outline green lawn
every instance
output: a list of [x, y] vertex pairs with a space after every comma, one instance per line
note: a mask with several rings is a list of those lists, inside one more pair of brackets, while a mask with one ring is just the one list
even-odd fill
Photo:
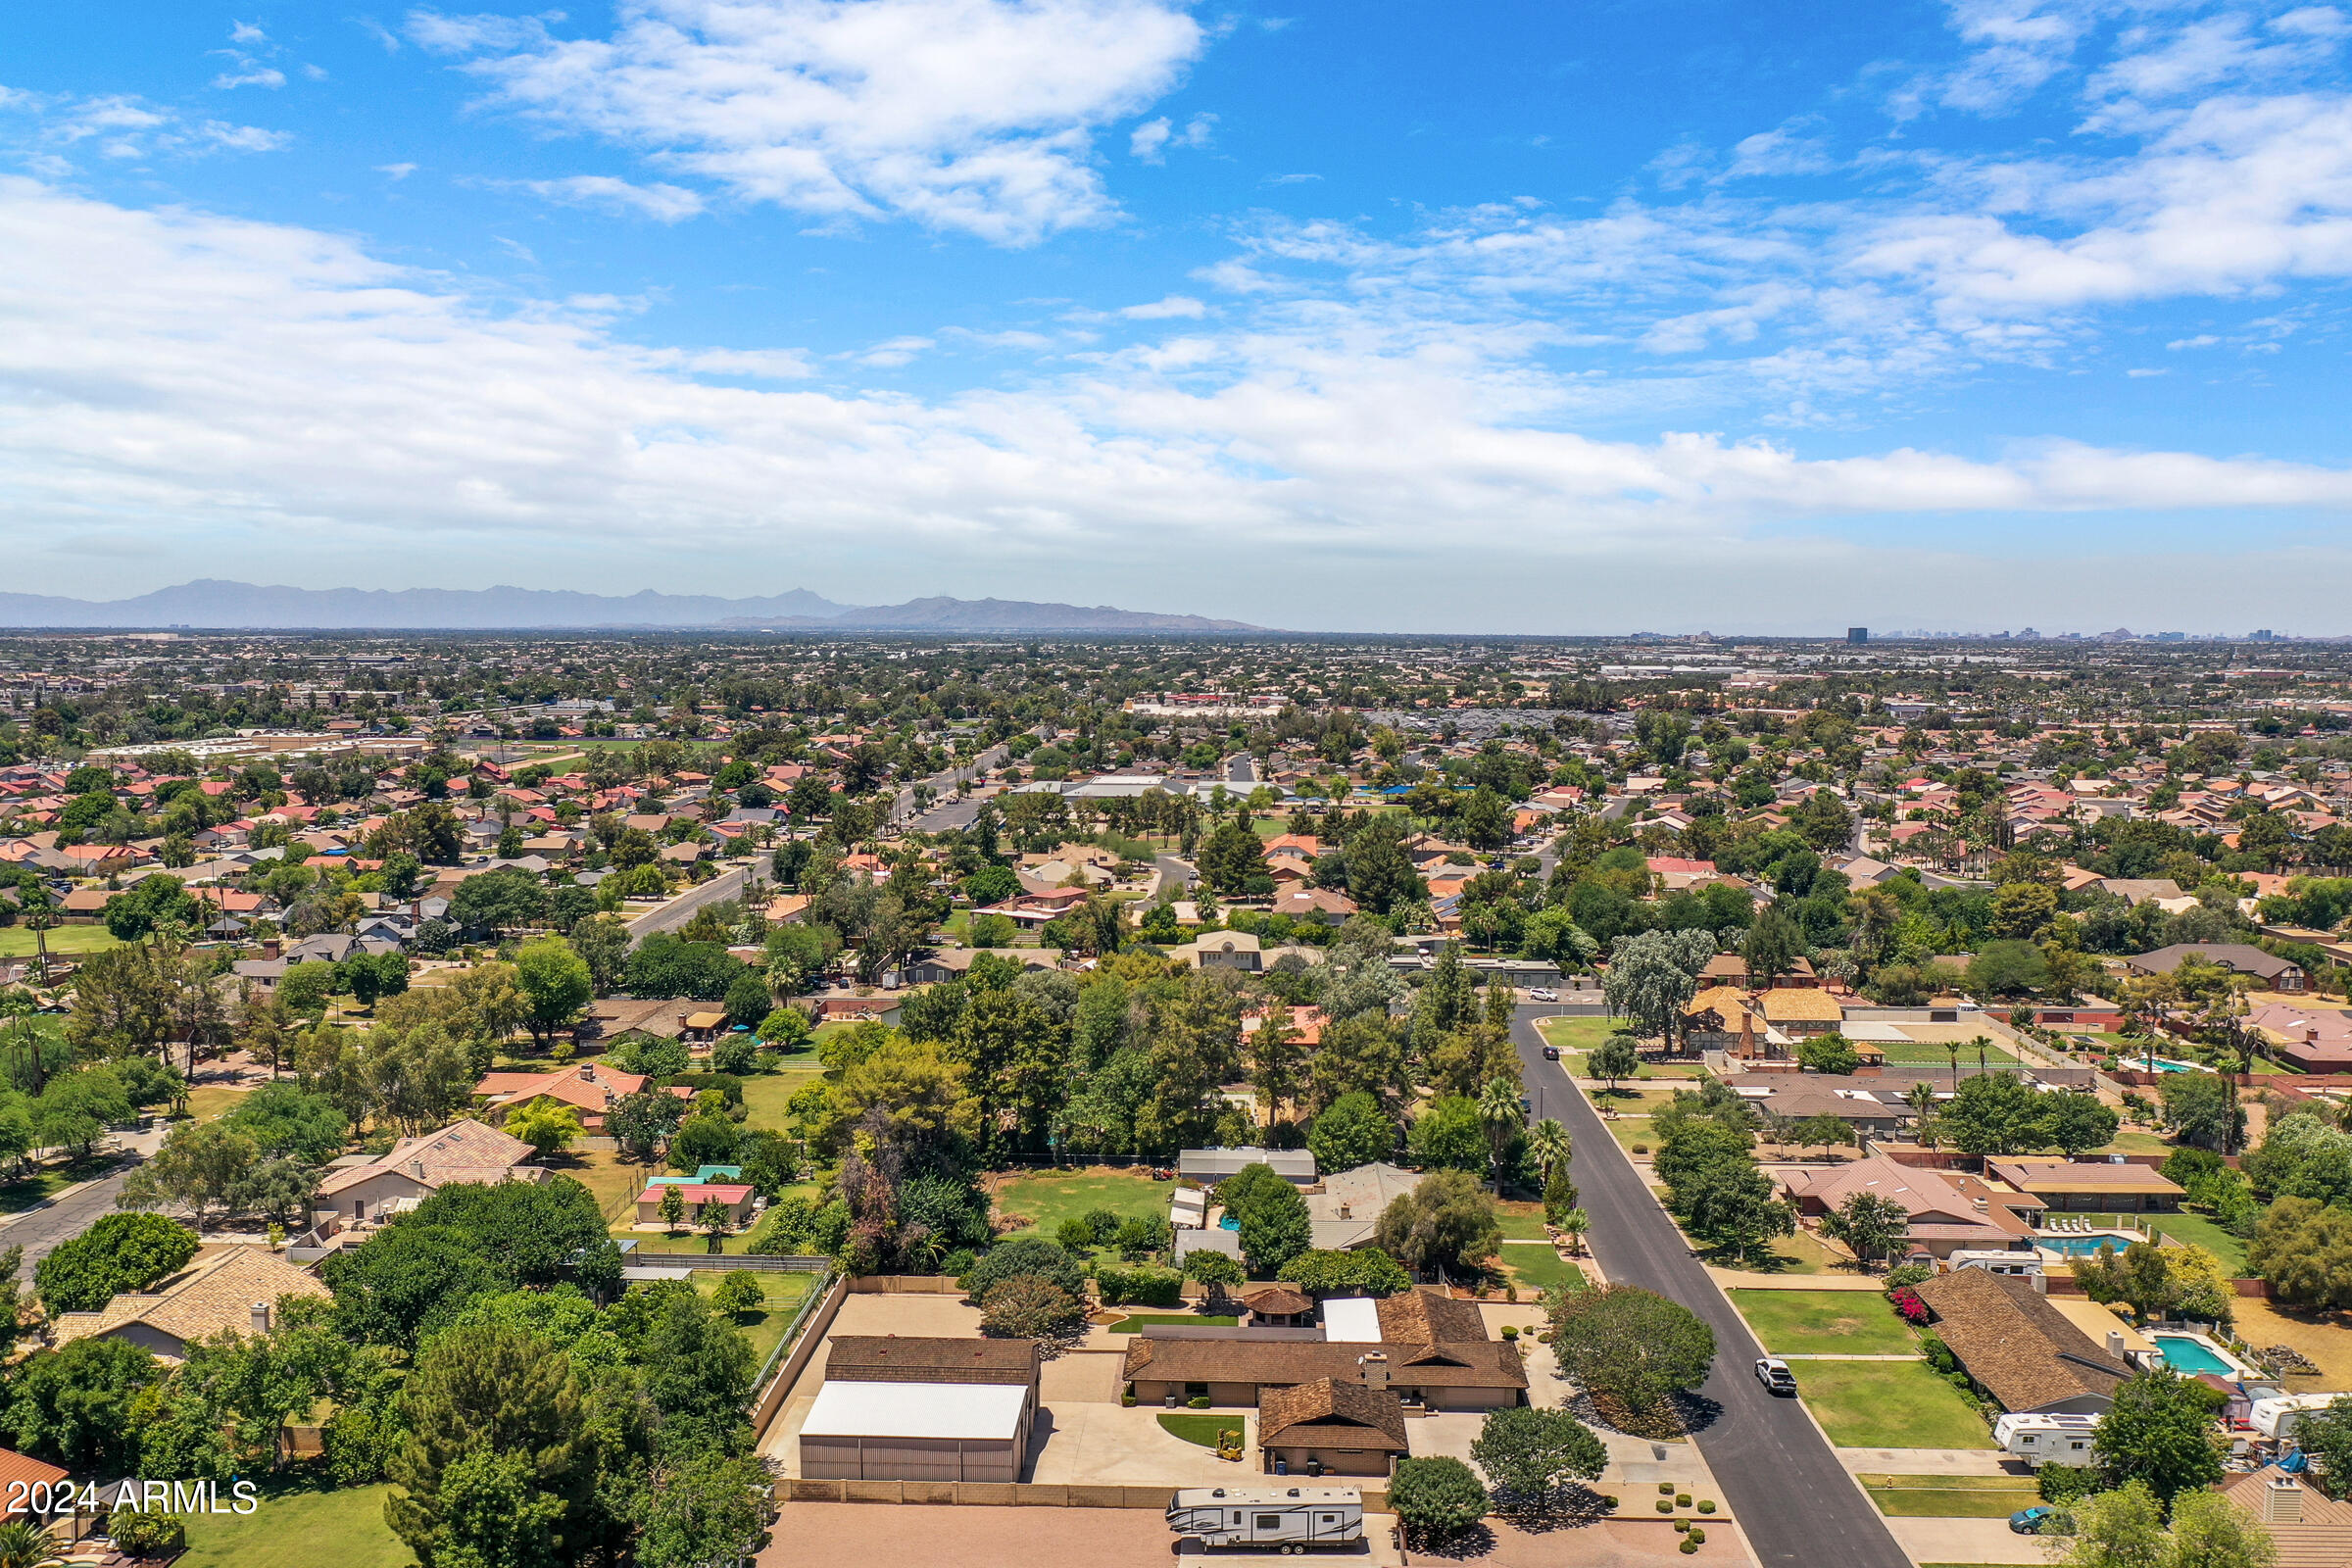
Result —
[[1868, 1447], [1991, 1448], [1987, 1425], [1958, 1393], [1924, 1362], [1809, 1361], [1794, 1366], [1799, 1393], [1835, 1446]]
[[1562, 1259], [1549, 1248], [1513, 1246], [1500, 1250], [1500, 1260], [1512, 1282], [1523, 1291], [1547, 1291], [1556, 1287], [1581, 1290], [1587, 1282], [1581, 1266], [1574, 1259]]
[[416, 1557], [383, 1521], [383, 1507], [389, 1485], [337, 1490], [294, 1489], [263, 1493], [256, 1511], [247, 1515], [186, 1515], [187, 1550], [177, 1568], [316, 1568], [324, 1563], [339, 1568], [414, 1568]]
[[1545, 1041], [1563, 1051], [1589, 1051], [1627, 1027], [1626, 1020], [1601, 1016], [1579, 1016], [1575, 1017], [1556, 1017], [1539, 1020], [1536, 1027]]
[[1160, 1312], [1131, 1314], [1110, 1325], [1108, 1331], [1114, 1333], [1135, 1333], [1147, 1326], [1165, 1325], [1233, 1327], [1239, 1324], [1239, 1317], [1235, 1315]]
[[[1647, 1157], [1655, 1152], [1656, 1140], [1648, 1115], [1637, 1116], [1621, 1116], [1605, 1124], [1615, 1139], [1629, 1153], [1639, 1157]], [[1634, 1147], [1638, 1144], [1643, 1146], [1640, 1151]]]
[[803, 1054], [786, 1059], [792, 1064], [779, 1071], [750, 1075], [741, 1080], [747, 1126], [788, 1132], [790, 1127], [787, 1105], [792, 1096], [807, 1085], [820, 1081], [822, 1070], [811, 1054]]
[[190, 1089], [188, 1097], [188, 1113], [190, 1118], [197, 1121], [207, 1121], [222, 1115], [241, 1102], [249, 1090], [218, 1085], [206, 1085]]
[[546, 1161], [551, 1170], [578, 1181], [590, 1189], [609, 1222], [633, 1220], [634, 1208], [626, 1202], [643, 1190], [647, 1176], [663, 1172], [665, 1167], [622, 1162], [615, 1151], [572, 1151]]
[[1147, 1173], [1110, 1167], [1083, 1167], [1019, 1176], [1004, 1183], [994, 1196], [1000, 1213], [1018, 1216], [1025, 1222], [1017, 1234], [1039, 1234], [1051, 1239], [1061, 1222], [1103, 1207], [1124, 1217], [1165, 1216], [1172, 1185], [1152, 1181]]
[[[1886, 1053], [1886, 1059], [1888, 1065], [1950, 1067], [1951, 1059], [1943, 1044], [1909, 1041], [1880, 1041], [1871, 1043]], [[2013, 1065], [2021, 1059], [2014, 1054], [1996, 1043], [1985, 1052], [1984, 1060], [1987, 1065]], [[1973, 1068], [1977, 1061], [1977, 1051], [1972, 1047], [1963, 1044], [1960, 1054], [1962, 1068]]]
[[1800, 1230], [1791, 1236], [1773, 1239], [1769, 1251], [1751, 1253], [1743, 1258], [1736, 1253], [1705, 1251], [1703, 1261], [1714, 1267], [1777, 1275], [1804, 1276], [1850, 1272], [1852, 1265], [1846, 1255], [1832, 1250], [1811, 1233]]
[[2000, 1518], [2040, 1501], [2034, 1481], [2020, 1477], [1864, 1475], [1858, 1478], [1886, 1515], [1899, 1517]]
[[1854, 1291], [1790, 1291], [1747, 1289], [1730, 1291], [1731, 1299], [1769, 1353], [1782, 1354], [1908, 1354], [1917, 1351], [1917, 1339], [1879, 1293]]
[[[50, 929], [47, 934], [47, 951], [54, 956], [79, 955], [110, 949], [122, 945], [103, 924], [63, 925]], [[31, 957], [37, 954], [36, 933], [21, 924], [0, 928], [0, 957]]]
[[1547, 1238], [1541, 1204], [1528, 1202], [1505, 1202], [1497, 1205], [1497, 1216], [1500, 1233], [1505, 1239], [1544, 1240]]
[[2230, 1234], [2208, 1216], [2185, 1212], [2159, 1214], [2089, 1214], [2068, 1217], [2085, 1219], [2095, 1227], [2143, 1228], [2212, 1250], [2236, 1277], [2245, 1276], [2247, 1243]]
[[1198, 1412], [1186, 1413], [1162, 1413], [1156, 1419], [1163, 1430], [1183, 1441], [1214, 1449], [1217, 1446], [1221, 1431], [1246, 1431], [1242, 1416]]
[[[745, 1315], [734, 1323], [752, 1344], [756, 1365], [763, 1365], [818, 1276], [804, 1273], [759, 1272], [758, 1276], [765, 1294], [766, 1304], [761, 1311]], [[696, 1270], [691, 1277], [697, 1291], [706, 1296], [713, 1294], [724, 1274], [718, 1270]]]

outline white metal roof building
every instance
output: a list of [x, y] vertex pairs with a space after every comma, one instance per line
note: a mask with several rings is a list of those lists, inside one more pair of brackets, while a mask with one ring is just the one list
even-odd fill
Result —
[[823, 1384], [800, 1434], [801, 1475], [812, 1479], [1017, 1482], [1020, 1478], [1036, 1408], [1034, 1387], [1024, 1384], [827, 1381]]

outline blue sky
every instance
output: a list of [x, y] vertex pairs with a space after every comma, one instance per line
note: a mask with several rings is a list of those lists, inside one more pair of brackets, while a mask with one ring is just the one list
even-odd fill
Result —
[[2325, 5], [2162, 4], [1288, 4], [1220, 10], [1163, 0], [647, 0], [555, 11], [284, 6], [211, 12], [183, 3], [12, 11], [0, 36], [0, 526], [17, 587], [106, 598], [202, 574], [310, 584], [817, 592], [861, 604], [944, 592], [1193, 611], [1307, 629], [1787, 631], [1877, 624], [2349, 631], [2344, 284], [2352, 272], [2352, 15]]

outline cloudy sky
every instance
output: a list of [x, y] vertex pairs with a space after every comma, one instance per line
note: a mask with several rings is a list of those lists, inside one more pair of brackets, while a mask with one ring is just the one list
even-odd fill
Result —
[[318, 586], [521, 586], [751, 594], [801, 586], [855, 604], [939, 593], [1107, 603], [1313, 629], [1588, 631], [1886, 626], [2352, 631], [2352, 403], [2344, 372], [2352, 237], [2352, 13], [2318, 4], [1778, 0], [1269, 0], [1260, 10], [1162, 0], [636, 0], [537, 12], [119, 2], [13, 9], [0, 22], [0, 538], [5, 587], [106, 598], [204, 575]]

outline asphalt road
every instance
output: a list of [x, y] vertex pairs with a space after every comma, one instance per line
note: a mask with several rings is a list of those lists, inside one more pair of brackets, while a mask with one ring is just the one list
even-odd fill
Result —
[[1196, 877], [1196, 870], [1190, 863], [1172, 855], [1161, 854], [1154, 857], [1154, 865], [1161, 875], [1163, 886], [1171, 887], [1181, 893], [1189, 889]]
[[632, 947], [654, 933], [675, 930], [687, 923], [697, 910], [709, 905], [741, 896], [747, 870], [757, 866], [763, 878], [772, 875], [772, 854], [763, 852], [748, 861], [677, 896], [666, 904], [632, 920], [627, 927]]
[[1709, 1323], [1719, 1348], [1715, 1370], [1699, 1393], [1721, 1405], [1721, 1413], [1695, 1440], [1763, 1568], [1909, 1568], [1909, 1559], [1798, 1402], [1768, 1396], [1752, 1377], [1752, 1362], [1764, 1352], [1696, 1259], [1588, 1101], [1573, 1087], [1560, 1063], [1545, 1061], [1532, 1020], [1560, 1010], [1544, 1004], [1518, 1007], [1512, 1035], [1540, 1110], [1564, 1122], [1578, 1151], [1574, 1173], [1591, 1222], [1587, 1240], [1610, 1282], [1636, 1285], [1675, 1299]]
[[21, 1245], [24, 1250], [19, 1277], [29, 1279], [36, 1264], [59, 1246], [76, 1236], [115, 1208], [116, 1198], [141, 1161], [133, 1157], [110, 1175], [90, 1183], [42, 1208], [31, 1210], [0, 1223], [0, 1250]]
[[1253, 787], [1259, 780], [1253, 755], [1242, 752], [1226, 759], [1223, 770], [1228, 785]]
[[[957, 782], [1002, 765], [1008, 756], [1004, 746], [991, 747], [967, 761], [903, 787], [894, 798], [892, 820], [896, 823], [933, 832], [968, 826], [978, 813], [981, 803], [975, 800], [956, 801], [953, 798]], [[917, 814], [915, 784], [928, 785], [936, 804]]]

